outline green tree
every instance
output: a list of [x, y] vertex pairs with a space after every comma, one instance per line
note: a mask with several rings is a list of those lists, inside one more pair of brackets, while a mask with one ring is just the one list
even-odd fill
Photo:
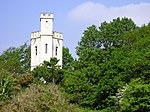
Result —
[[123, 38], [122, 38], [125, 33], [136, 28], [136, 26], [134, 22], [130, 19], [126, 18], [119, 19], [121, 18], [116, 18], [118, 19], [115, 19], [111, 22], [109, 23], [105, 22], [101, 23], [101, 24], [98, 29], [95, 25], [93, 25], [87, 28], [87, 30], [85, 30], [83, 34], [84, 34], [76, 49], [77, 49], [77, 54], [79, 57], [80, 59], [83, 55], [84, 58], [88, 53], [89, 55], [90, 50], [95, 50], [95, 48], [103, 49], [107, 49], [111, 46], [117, 47], [121, 47], [124, 41]]
[[31, 49], [30, 44], [29, 46], [26, 42], [24, 45], [20, 46], [18, 50], [19, 50], [19, 55], [21, 58], [20, 63], [21, 61], [21, 66], [23, 70], [23, 73], [29, 72], [30, 71], [30, 67], [31, 59], [30, 61], [31, 55]]
[[149, 102], [150, 104], [150, 85], [144, 82], [145, 81], [139, 78], [136, 79], [132, 79], [129, 84], [125, 85], [122, 89], [120, 89], [115, 98], [119, 100], [118, 101], [120, 107], [120, 111], [123, 112], [148, 112], [150, 109]]
[[9, 72], [15, 74], [21, 74], [29, 71], [30, 69], [30, 46], [25, 43], [25, 44], [17, 48], [15, 47], [11, 47], [4, 51], [0, 56], [0, 69], [2, 70], [4, 69]]
[[5, 69], [6, 70], [11, 73], [13, 73], [17, 74], [22, 72], [22, 70], [20, 60], [20, 56], [18, 55], [19, 53], [18, 54], [18, 49], [14, 47], [10, 47], [10, 48], [3, 52], [3, 53], [0, 57], [0, 63], [1, 61], [0, 66], [1, 70]]
[[58, 68], [57, 64], [59, 60], [56, 59], [58, 58], [51, 58], [50, 61], [44, 61], [42, 65], [43, 66], [39, 66], [35, 68], [32, 72], [34, 77], [38, 79], [39, 81], [42, 77], [45, 81], [46, 80], [47, 83], [52, 82], [56, 84], [61, 83], [61, 81], [63, 78], [63, 71], [59, 66]]
[[70, 53], [69, 54], [69, 49], [67, 47], [63, 47], [63, 61], [62, 68], [68, 70], [66, 69], [72, 68], [72, 65], [74, 60]]
[[125, 33], [129, 31], [134, 30], [136, 27], [135, 23], [130, 19], [126, 18], [121, 18], [123, 19], [118, 18], [117, 19], [113, 19], [113, 21], [109, 23], [105, 22], [102, 23], [99, 28], [101, 39], [102, 37], [102, 42], [104, 49], [106, 49], [110, 47], [111, 46], [113, 46], [117, 48], [117, 47], [121, 47], [122, 46], [124, 42], [123, 38], [122, 38]]
[[[132, 46], [127, 45], [127, 37], [123, 35], [127, 35], [129, 31], [134, 32], [136, 32], [138, 29], [132, 20], [127, 18], [118, 18], [113, 20], [111, 23], [103, 22], [99, 28], [93, 25], [89, 27], [84, 31], [83, 36], [78, 44], [77, 49], [77, 54], [79, 57], [79, 59], [74, 66], [75, 69], [71, 71], [71, 70], [66, 73], [65, 76], [64, 85], [68, 93], [71, 94], [73, 101], [78, 102], [80, 105], [107, 111], [108, 110], [117, 111], [118, 109], [117, 101], [112, 97], [116, 95], [116, 94], [119, 88], [120, 89], [124, 85], [130, 81], [130, 78], [135, 78], [131, 76], [135, 73], [135, 69], [131, 69], [133, 64], [132, 63], [130, 67], [130, 61], [134, 59], [135, 63], [137, 59], [142, 56], [139, 52], [133, 53], [135, 52], [127, 49], [131, 47]], [[144, 57], [142, 57], [140, 62], [144, 62]], [[140, 70], [140, 66], [138, 66], [136, 71]], [[139, 55], [135, 59], [136, 54]], [[134, 36], [136, 39], [135, 35]]]

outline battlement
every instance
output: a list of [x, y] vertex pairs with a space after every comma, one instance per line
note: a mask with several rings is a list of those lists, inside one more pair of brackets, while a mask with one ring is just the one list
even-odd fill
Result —
[[41, 13], [40, 18], [41, 19], [53, 19], [54, 17], [53, 13]]
[[35, 38], [40, 37], [40, 32], [38, 31], [36, 32], [32, 32], [31, 34], [31, 38]]
[[62, 39], [63, 39], [63, 37], [62, 33], [58, 32], [53, 32], [53, 38]]

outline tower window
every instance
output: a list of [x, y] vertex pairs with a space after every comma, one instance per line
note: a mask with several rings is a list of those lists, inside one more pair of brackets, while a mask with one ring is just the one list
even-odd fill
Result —
[[47, 55], [48, 48], [48, 44], [45, 44], [45, 52]]
[[48, 25], [48, 21], [46, 21], [45, 25], [48, 29], [49, 23]]
[[58, 53], [58, 48], [57, 46], [55, 50], [57, 50], [55, 52], [56, 57]]
[[35, 55], [37, 55], [37, 46], [35, 46]]

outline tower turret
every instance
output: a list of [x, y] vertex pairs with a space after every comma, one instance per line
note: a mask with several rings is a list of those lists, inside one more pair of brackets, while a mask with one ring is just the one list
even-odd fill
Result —
[[41, 29], [41, 35], [52, 35], [53, 29], [53, 23], [54, 17], [52, 13], [48, 14], [50, 13], [41, 13], [40, 18], [40, 22], [41, 26], [40, 24], [41, 28], [40, 31]]

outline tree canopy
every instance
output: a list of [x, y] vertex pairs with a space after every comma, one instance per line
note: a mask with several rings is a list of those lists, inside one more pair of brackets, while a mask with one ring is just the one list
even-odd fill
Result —
[[[67, 93], [71, 94], [71, 101], [79, 104], [83, 106], [104, 111], [147, 111], [150, 109], [148, 106], [150, 102], [149, 97], [145, 97], [150, 94], [147, 87], [149, 86], [149, 64], [150, 66], [149, 55], [150, 48], [149, 44], [150, 38], [150, 27], [149, 25], [141, 27], [137, 27], [134, 22], [130, 19], [126, 18], [118, 18], [109, 23], [103, 22], [98, 28], [94, 25], [90, 26], [84, 31], [83, 36], [79, 42], [77, 48], [77, 54], [79, 58], [75, 65], [74, 63], [73, 70], [68, 71], [65, 75], [65, 79], [64, 84]], [[136, 97], [126, 90], [124, 92], [125, 96], [117, 96], [119, 91], [128, 85], [128, 91], [131, 87], [134, 91], [138, 92], [138, 87], [133, 89], [132, 87], [133, 82], [137, 83], [138, 82], [133, 80], [140, 80], [146, 84], [144, 88], [146, 92], [144, 96], [140, 96]], [[140, 102], [134, 107], [130, 109], [128, 108], [131, 107], [136, 103], [137, 98]], [[131, 96], [135, 100], [130, 102], [127, 97]], [[138, 86], [139, 88], [143, 87], [142, 84]], [[146, 101], [139, 99], [145, 98]], [[125, 105], [123, 104], [128, 103]]]
[[2, 69], [7, 70], [7, 71], [12, 73], [20, 75], [19, 74], [25, 73], [30, 71], [30, 47], [26, 42], [25, 44], [17, 48], [15, 47], [11, 47], [4, 51], [3, 52], [1, 56], [0, 54], [0, 69]]

